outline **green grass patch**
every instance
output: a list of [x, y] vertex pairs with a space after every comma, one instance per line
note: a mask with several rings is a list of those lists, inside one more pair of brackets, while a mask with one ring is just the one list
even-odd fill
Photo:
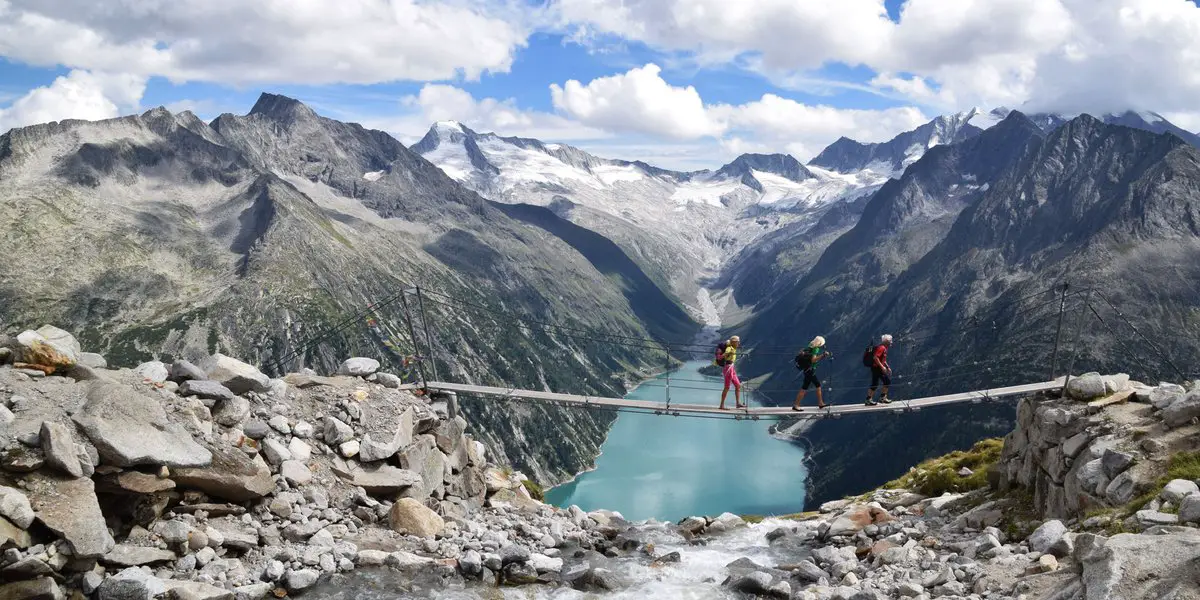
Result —
[[[888, 489], [904, 488], [929, 497], [937, 497], [947, 492], [960, 493], [984, 488], [988, 485], [987, 472], [1000, 458], [1004, 443], [998, 437], [977, 442], [970, 450], [953, 452], [943, 456], [927, 460], [903, 476], [884, 485]], [[963, 478], [957, 473], [964, 467], [971, 469], [973, 474]]]
[[545, 499], [544, 491], [542, 487], [531, 479], [525, 479], [521, 481], [525, 488], [533, 499], [540, 501], [544, 501]]

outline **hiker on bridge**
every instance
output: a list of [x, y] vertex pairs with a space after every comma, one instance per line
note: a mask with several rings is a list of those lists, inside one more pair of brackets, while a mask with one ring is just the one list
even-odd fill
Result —
[[731, 386], [734, 386], [736, 408], [745, 408], [740, 399], [741, 383], [736, 372], [735, 365], [737, 354], [737, 350], [740, 345], [740, 338], [735, 335], [725, 342], [718, 345], [714, 363], [723, 368], [724, 384], [719, 409], [726, 410], [725, 405], [727, 395]]
[[[889, 334], [884, 334], [881, 338], [879, 344], [869, 347], [864, 353], [864, 366], [871, 368], [872, 380], [865, 402], [866, 406], [873, 406], [880, 403], [890, 405], [891, 401], [888, 396], [892, 370], [887, 359], [887, 352], [894, 338]], [[882, 382], [883, 386], [881, 398], [878, 403], [873, 399], [877, 387]]]
[[817, 409], [824, 409], [827, 405], [823, 402], [822, 384], [815, 371], [817, 362], [827, 358], [832, 358], [832, 353], [825, 350], [825, 339], [818, 335], [795, 358], [795, 366], [801, 370], [804, 376], [803, 384], [797, 395], [792, 407], [792, 411], [802, 411], [801, 404], [810, 385], [815, 385], [818, 402]]

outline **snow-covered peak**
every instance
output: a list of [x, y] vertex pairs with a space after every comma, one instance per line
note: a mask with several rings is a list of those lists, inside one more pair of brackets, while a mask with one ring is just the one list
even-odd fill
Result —
[[434, 131], [453, 133], [464, 133], [464, 127], [460, 122], [452, 120], [445, 121], [441, 121], [435, 122], [432, 128]]

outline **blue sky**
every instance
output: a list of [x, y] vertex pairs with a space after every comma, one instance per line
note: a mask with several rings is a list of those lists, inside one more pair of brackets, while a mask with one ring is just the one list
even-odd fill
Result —
[[1157, 110], [1189, 130], [1200, 129], [1194, 98], [1200, 97], [1200, 11], [1192, 0], [785, 0], [732, 3], [723, 0], [349, 0], [337, 5], [317, 0], [261, 0], [253, 12], [236, 0], [183, 1], [167, 6], [98, 5], [80, 0], [0, 0], [0, 130], [51, 119], [113, 117], [163, 105], [174, 110], [190, 109], [207, 119], [225, 112], [246, 113], [263, 90], [300, 98], [327, 116], [384, 129], [411, 144], [436, 119], [454, 119], [481, 130], [568, 142], [606, 156], [645, 160], [668, 167], [714, 166], [742, 151], [789, 152], [805, 160], [841, 135], [879, 142], [939, 114], [1001, 105], [1059, 112]]

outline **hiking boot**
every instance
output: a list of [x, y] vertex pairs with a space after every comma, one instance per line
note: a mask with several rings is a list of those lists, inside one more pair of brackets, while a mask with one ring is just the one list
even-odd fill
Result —
[[865, 405], [868, 406], [874, 406], [878, 404], [875, 400], [869, 398], [865, 401]]
[[888, 404], [892, 403], [892, 402], [887, 396], [881, 398], [879, 402], [883, 404]]

